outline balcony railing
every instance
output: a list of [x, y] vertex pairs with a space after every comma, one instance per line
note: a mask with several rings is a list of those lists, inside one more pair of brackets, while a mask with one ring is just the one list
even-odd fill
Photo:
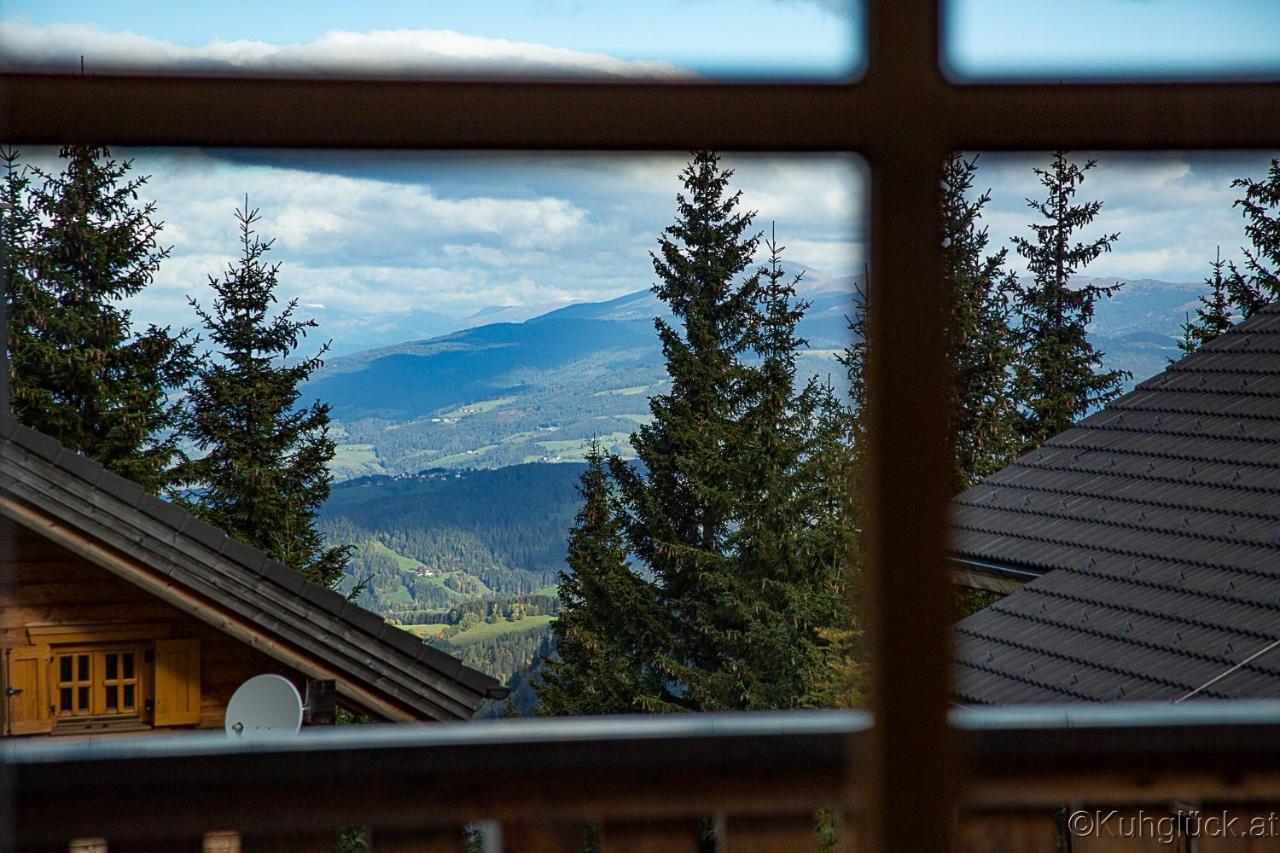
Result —
[[[455, 725], [367, 726], [306, 730], [296, 738], [236, 743], [220, 735], [8, 742], [0, 746], [0, 851], [65, 850], [74, 839], [103, 839], [116, 851], [163, 850], [331, 851], [340, 827], [366, 826], [374, 851], [458, 851], [465, 823], [486, 822], [489, 848], [511, 851], [581, 851], [584, 827], [594, 824], [602, 851], [693, 851], [710, 825], [723, 852], [819, 850], [815, 816], [821, 810], [839, 818], [842, 850], [857, 847], [861, 759], [871, 718], [862, 712], [795, 712], [479, 722]], [[1160, 836], [1174, 824], [1155, 821], [1179, 813], [1240, 816], [1232, 838], [1218, 838], [1213, 825], [1180, 827], [1183, 834], [1199, 832], [1198, 850], [1273, 849], [1280, 841], [1280, 826], [1250, 838], [1248, 819], [1280, 803], [1280, 702], [1222, 704], [1077, 706], [952, 711], [964, 762], [958, 849], [980, 851], [1102, 850], [1120, 838], [1125, 850], [1186, 850]], [[1063, 819], [1075, 810], [1084, 810], [1100, 827]]]

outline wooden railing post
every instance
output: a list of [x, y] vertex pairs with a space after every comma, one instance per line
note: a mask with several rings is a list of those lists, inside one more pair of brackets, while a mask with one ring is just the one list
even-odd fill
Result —
[[374, 830], [371, 835], [371, 845], [372, 853], [462, 853], [465, 846], [464, 831], [458, 827], [406, 830]]
[[963, 815], [958, 825], [957, 853], [1037, 853], [1058, 850], [1058, 813], [1037, 811], [998, 811]]
[[693, 820], [624, 820], [606, 822], [600, 826], [600, 853], [698, 853], [698, 822]]
[[193, 835], [160, 839], [132, 839], [116, 840], [106, 839], [99, 845], [91, 845], [83, 847], [71, 846], [72, 853], [201, 853], [203, 846], [201, 835]]
[[570, 823], [505, 822], [502, 827], [502, 853], [579, 853], [584, 850], [585, 834], [585, 825]]
[[260, 834], [241, 834], [241, 853], [334, 853], [338, 837], [338, 830], [317, 831], [313, 834], [295, 833], [276, 835], [264, 833]]
[[818, 827], [814, 814], [807, 815], [729, 816], [723, 821], [719, 853], [816, 853], [819, 848]]

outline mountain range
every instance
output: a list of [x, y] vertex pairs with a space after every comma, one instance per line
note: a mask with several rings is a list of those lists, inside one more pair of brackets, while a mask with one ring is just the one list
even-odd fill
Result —
[[[523, 463], [581, 461], [592, 439], [626, 456], [628, 435], [649, 417], [648, 398], [668, 384], [653, 318], [671, 316], [650, 291], [637, 291], [603, 302], [566, 305], [519, 322], [488, 323], [443, 335], [332, 358], [303, 389], [308, 398], [329, 402], [339, 451], [333, 467], [336, 480], [378, 474], [409, 475], [428, 468], [458, 469], [491, 468]], [[810, 305], [799, 331], [810, 343], [801, 361], [802, 371], [839, 382], [844, 370], [834, 358], [848, 342], [847, 316], [853, 312], [854, 277], [804, 281], [802, 296]]]
[[[667, 381], [653, 318], [671, 318], [664, 305], [647, 289], [601, 302], [568, 304], [520, 321], [489, 322], [431, 337], [332, 358], [303, 389], [306, 397], [330, 403], [339, 452], [332, 467], [337, 481], [365, 475], [405, 475], [428, 469], [487, 469], [522, 463], [580, 461], [593, 438], [626, 457], [630, 432], [649, 418], [648, 397], [665, 389]], [[1091, 331], [1092, 342], [1105, 353], [1106, 366], [1131, 371], [1133, 383], [1161, 370], [1177, 352], [1180, 328], [1203, 286], [1146, 279], [1122, 280], [1126, 284], [1114, 297], [1099, 304]], [[802, 281], [801, 296], [811, 304], [798, 330], [810, 344], [800, 360], [801, 372], [840, 384], [844, 371], [835, 358], [851, 340], [846, 321], [862, 277], [825, 278], [810, 272]], [[487, 311], [476, 319], [520, 316], [520, 308]], [[1092, 278], [1084, 280], [1111, 285], [1118, 279]]]

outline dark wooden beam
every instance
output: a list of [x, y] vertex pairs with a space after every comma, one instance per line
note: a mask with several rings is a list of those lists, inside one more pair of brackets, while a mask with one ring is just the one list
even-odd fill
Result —
[[867, 772], [858, 780], [859, 806], [855, 817], [861, 841], [872, 851], [947, 850], [953, 838], [956, 756], [946, 717], [950, 691], [950, 598], [945, 539], [951, 457], [946, 424], [950, 384], [944, 323], [947, 294], [941, 260], [942, 233], [940, 195], [943, 163], [949, 151], [938, 136], [935, 102], [945, 92], [937, 68], [937, 4], [931, 0], [900, 0], [869, 5], [869, 86], [874, 86], [879, 139], [871, 164], [870, 265], [868, 334], [870, 463], [865, 502], [869, 510], [868, 571], [864, 588], [871, 643], [872, 706], [877, 724], [870, 733]]
[[65, 75], [0, 75], [0, 137], [17, 144], [57, 144], [71, 141], [113, 144], [388, 149], [624, 150], [686, 150], [696, 147], [749, 151], [886, 151], [895, 128], [914, 125], [934, 145], [961, 149], [1056, 149], [1266, 148], [1280, 145], [1280, 87], [1268, 83], [1000, 85], [961, 86], [945, 83], [936, 73], [909, 75], [902, 61], [888, 74], [873, 62], [865, 81], [848, 86], [820, 84], [545, 83], [436, 81], [408, 82], [244, 78], [80, 77]]

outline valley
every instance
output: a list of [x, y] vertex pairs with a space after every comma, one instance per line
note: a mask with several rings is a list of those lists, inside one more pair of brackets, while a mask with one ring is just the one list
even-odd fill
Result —
[[[494, 323], [332, 359], [305, 388], [306, 395], [331, 403], [338, 452], [331, 466], [336, 481], [320, 518], [327, 539], [352, 546], [345, 592], [357, 589], [360, 604], [519, 689], [517, 707], [531, 706], [526, 671], [546, 641], [556, 608], [555, 585], [564, 561], [566, 537], [579, 501], [575, 488], [591, 440], [625, 458], [633, 458], [628, 436], [649, 419], [648, 398], [669, 388], [652, 320], [664, 312], [650, 292], [640, 291], [605, 302], [568, 305], [520, 322]], [[1176, 358], [1179, 329], [1201, 286], [1141, 279], [1129, 281], [1116, 297], [1101, 304], [1090, 335], [1109, 366], [1131, 371], [1130, 387]], [[802, 294], [813, 303], [798, 331], [810, 341], [800, 371], [838, 384], [844, 373], [836, 358], [848, 341], [845, 317], [852, 309], [853, 278], [813, 278]]]

